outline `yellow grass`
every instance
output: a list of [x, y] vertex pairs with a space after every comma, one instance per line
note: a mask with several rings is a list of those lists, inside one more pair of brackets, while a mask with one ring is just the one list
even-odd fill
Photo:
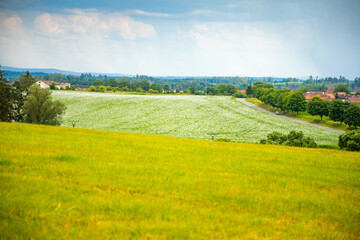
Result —
[[268, 145], [236, 143], [227, 143], [128, 133], [21, 124], [0, 123], [0, 238], [31, 238], [38, 239], [61, 238], [86, 239], [90, 238], [105, 239], [302, 239], [360, 239], [360, 153], [323, 149], [307, 149]]

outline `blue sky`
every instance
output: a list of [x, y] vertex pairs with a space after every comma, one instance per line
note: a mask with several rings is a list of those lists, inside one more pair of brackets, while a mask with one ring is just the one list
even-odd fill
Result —
[[199, 76], [272, 76], [276, 77], [333, 76], [342, 75], [351, 79], [360, 76], [360, 1], [354, 0], [281, 1], [267, 0], [220, 0], [216, 1], [194, 0], [158, 0], [86, 1], [0, 0], [0, 63], [7, 66], [22, 67], [55, 68], [74, 71], [156, 75]]

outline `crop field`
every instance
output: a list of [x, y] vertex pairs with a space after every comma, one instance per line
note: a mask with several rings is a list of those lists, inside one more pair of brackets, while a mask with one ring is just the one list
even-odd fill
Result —
[[303, 131], [305, 135], [313, 137], [318, 144], [337, 145], [339, 133], [310, 126], [280, 118], [255, 110], [225, 96], [217, 96], [145, 95], [126, 95], [107, 93], [100, 93], [65, 91], [53, 91], [53, 97], [64, 103], [67, 107], [62, 126], [71, 126], [70, 120], [78, 120], [76, 127], [127, 132], [153, 134], [198, 139], [211, 139], [208, 133], [212, 132], [218, 133], [217, 138], [224, 138], [240, 142], [259, 142], [261, 138], [266, 138], [267, 134], [276, 131], [287, 133], [291, 130]]
[[243, 143], [226, 143], [152, 135], [14, 123], [0, 123], [0, 239], [203, 239], [360, 239], [360, 153], [326, 149], [304, 149], [292, 147]]

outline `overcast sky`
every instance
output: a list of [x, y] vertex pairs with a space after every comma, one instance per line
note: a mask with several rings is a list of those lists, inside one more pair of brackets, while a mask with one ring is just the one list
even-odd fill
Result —
[[105, 0], [101, 1], [89, 0], [66, 0], [61, 1], [39, 0], [0, 0], [0, 65], [30, 68], [56, 68], [70, 71], [179, 76], [271, 76], [275, 77], [336, 76], [342, 75], [351, 79], [360, 76], [360, 0], [301, 0], [278, 1], [272, 0], [239, 1], [229, 0]]

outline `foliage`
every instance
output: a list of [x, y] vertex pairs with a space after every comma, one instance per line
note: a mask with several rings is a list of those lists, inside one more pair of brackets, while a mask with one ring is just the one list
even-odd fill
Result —
[[342, 125], [342, 123], [345, 119], [346, 115], [346, 110], [350, 104], [349, 102], [343, 102], [342, 100], [336, 99], [332, 101], [331, 102], [329, 108], [329, 118], [335, 121], [339, 121]]
[[350, 105], [347, 109], [345, 114], [345, 118], [344, 122], [350, 126], [350, 127], [353, 126], [356, 128], [358, 126], [360, 126], [360, 107], [355, 104], [350, 104]]
[[89, 91], [94, 92], [96, 91], [96, 87], [95, 86], [91, 86], [89, 89]]
[[347, 93], [348, 95], [350, 93], [349, 89], [345, 86], [343, 85], [339, 85], [334, 89], [334, 93], [343, 92]]
[[170, 95], [129, 95], [109, 93], [103, 94], [88, 92], [79, 92], [57, 91], [52, 94], [54, 98], [66, 104], [67, 108], [63, 123], [66, 126], [71, 126], [67, 121], [71, 119], [80, 119], [78, 127], [118, 131], [135, 132], [149, 134], [165, 135], [188, 138], [209, 139], [207, 132], [217, 132], [221, 136], [239, 142], [257, 142], [273, 131], [286, 132], [292, 130], [303, 131], [305, 135], [311, 135], [320, 144], [337, 145], [339, 133], [295, 122], [267, 114], [251, 108], [228, 97], [222, 96]]
[[252, 85], [248, 85], [246, 89], [246, 92], [247, 96], [252, 97], [256, 94], [255, 93], [256, 87], [255, 87]]
[[149, 89], [149, 91], [147, 92], [152, 93], [159, 93], [158, 90]]
[[315, 148], [318, 146], [317, 145], [313, 138], [308, 137], [304, 137], [304, 135], [302, 131], [292, 131], [287, 135], [276, 131], [272, 133], [267, 135], [267, 139], [262, 139], [259, 143], [266, 144], [264, 143], [269, 144], [284, 145], [288, 146], [305, 147]]
[[300, 92], [294, 92], [289, 95], [289, 98], [287, 104], [287, 108], [292, 111], [297, 112], [297, 115], [299, 111], [304, 111], [306, 108], [306, 104], [304, 95]]
[[360, 151], [360, 132], [353, 131], [349, 131], [339, 136], [339, 142], [338, 144], [341, 149], [344, 149], [350, 151]]
[[51, 125], [60, 125], [60, 119], [66, 108], [64, 104], [59, 101], [53, 101], [51, 97], [51, 93], [49, 89], [41, 89], [35, 84], [29, 88], [30, 95], [29, 93], [26, 100], [24, 104], [25, 120], [26, 122], [31, 123]]
[[245, 98], [248, 96], [244, 93], [240, 92], [237, 92], [232, 95], [232, 96], [236, 98]]
[[313, 97], [308, 103], [307, 108], [307, 112], [313, 116], [318, 115], [321, 117], [321, 121], [323, 116], [328, 116], [329, 114], [329, 108], [330, 102], [326, 100], [324, 100], [319, 97]]
[[[11, 115], [11, 89], [9, 83], [9, 82], [4, 76], [4, 70], [3, 72], [0, 68], [0, 121], [8, 121], [10, 120], [9, 116]], [[1, 65], [0, 67], [1, 69]]]
[[24, 120], [24, 114], [25, 114], [23, 109], [26, 98], [29, 94], [29, 87], [35, 83], [35, 80], [33, 76], [28, 72], [28, 70], [26, 74], [21, 73], [19, 80], [15, 81], [12, 86], [11, 97], [12, 106], [10, 107], [12, 108], [11, 113], [11, 119], [15, 121], [20, 122]]

